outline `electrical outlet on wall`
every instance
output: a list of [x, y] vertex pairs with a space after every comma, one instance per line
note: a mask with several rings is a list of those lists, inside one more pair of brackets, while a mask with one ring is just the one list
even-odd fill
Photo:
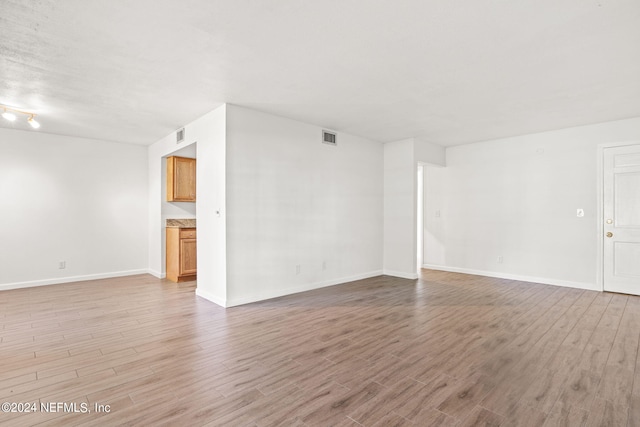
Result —
[[66, 261], [60, 261], [58, 264], [58, 268], [61, 269], [65, 269], [66, 267]]
[[498, 256], [497, 258], [497, 262], [499, 263], [503, 263], [503, 256]]
[[585, 214], [583, 209], [579, 208], [577, 210], [577, 217], [582, 218], [580, 217], [584, 217]]
[[299, 275], [301, 271], [301, 265], [296, 265], [296, 275]]

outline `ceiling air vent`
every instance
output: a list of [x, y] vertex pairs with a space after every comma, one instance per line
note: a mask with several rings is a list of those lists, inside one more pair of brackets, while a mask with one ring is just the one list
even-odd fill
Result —
[[322, 133], [322, 142], [326, 144], [335, 145], [333, 146], [337, 145], [337, 140], [336, 133], [328, 132], [330, 131], [323, 130]]
[[178, 144], [184, 141], [185, 135], [185, 129], [183, 128], [179, 129], [178, 129], [176, 133], [176, 143], [178, 143]]

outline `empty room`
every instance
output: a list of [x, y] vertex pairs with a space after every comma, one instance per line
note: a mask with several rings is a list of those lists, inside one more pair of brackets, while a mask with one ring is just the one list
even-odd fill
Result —
[[244, 426], [640, 426], [640, 2], [627, 0], [496, 1], [354, 1], [0, 0], [0, 426]]

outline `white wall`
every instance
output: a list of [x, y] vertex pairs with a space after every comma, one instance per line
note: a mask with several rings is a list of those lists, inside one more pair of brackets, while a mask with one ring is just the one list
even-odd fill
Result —
[[[146, 147], [33, 132], [0, 129], [0, 273], [0, 289], [39, 285], [147, 272], [147, 172]], [[66, 261], [66, 269], [58, 269], [59, 261]]]
[[414, 139], [414, 158], [415, 162], [424, 163], [433, 165], [446, 166], [446, 152], [445, 148], [437, 144], [432, 143], [416, 138]]
[[446, 193], [445, 192], [445, 179], [446, 169], [438, 166], [425, 166], [423, 170], [423, 187], [424, 191], [423, 210], [424, 214], [423, 223], [423, 264], [436, 265], [446, 265], [446, 254], [445, 247], [446, 239], [443, 219], [447, 216], [444, 207]]
[[384, 144], [384, 270], [384, 274], [408, 278], [417, 278], [416, 267], [416, 234], [416, 204], [417, 164], [414, 158], [414, 139], [407, 139]]
[[224, 105], [209, 113], [194, 123], [194, 130], [198, 136], [197, 165], [197, 207], [196, 211], [198, 240], [197, 245], [198, 277], [196, 294], [206, 298], [222, 306], [226, 306], [227, 292], [226, 223], [227, 210], [226, 205], [226, 124], [227, 106]]
[[[444, 171], [445, 191], [445, 205], [442, 210], [445, 237], [446, 255], [445, 269], [486, 274], [562, 285], [596, 289], [597, 219], [597, 144], [635, 140], [640, 142], [640, 118], [632, 119], [471, 144], [447, 149], [447, 167]], [[585, 209], [585, 218], [576, 218], [576, 208]], [[503, 264], [497, 261], [499, 256], [503, 256]]]
[[382, 269], [383, 191], [383, 148], [381, 144], [338, 132], [338, 146], [332, 146], [321, 143], [321, 128], [239, 107], [227, 105], [227, 305], [233, 305], [380, 274]]

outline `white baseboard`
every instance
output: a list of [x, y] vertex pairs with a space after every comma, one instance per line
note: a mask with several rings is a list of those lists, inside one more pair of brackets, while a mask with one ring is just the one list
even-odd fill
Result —
[[383, 274], [385, 275], [402, 278], [411, 279], [418, 279], [420, 276], [416, 273], [412, 273], [402, 272], [390, 270], [383, 270]]
[[602, 291], [602, 289], [594, 283], [577, 282], [539, 277], [517, 275], [508, 273], [479, 270], [438, 265], [423, 264], [421, 268], [436, 270], [491, 277], [511, 280], [535, 283], [581, 289], [598, 291]]
[[224, 300], [219, 298], [211, 293], [208, 292], [201, 289], [201, 288], [197, 287], [195, 292], [197, 296], [201, 297], [222, 307], [226, 307], [225, 302]]
[[148, 268], [147, 273], [152, 275], [157, 278], [162, 279], [166, 278], [166, 273], [162, 273], [158, 271], [150, 269], [149, 270]]
[[142, 269], [138, 270], [133, 270], [114, 272], [76, 276], [72, 276], [32, 281], [19, 282], [3, 284], [0, 284], [0, 291], [3, 290], [16, 289], [51, 285], [74, 282], [119, 277], [142, 274], [147, 274], [149, 269]]
[[354, 281], [379, 276], [383, 274], [382, 270], [378, 270], [356, 275], [307, 284], [299, 286], [259, 293], [245, 296], [239, 298], [229, 299], [226, 302], [226, 307], [231, 307], [265, 300], [307, 291]]

